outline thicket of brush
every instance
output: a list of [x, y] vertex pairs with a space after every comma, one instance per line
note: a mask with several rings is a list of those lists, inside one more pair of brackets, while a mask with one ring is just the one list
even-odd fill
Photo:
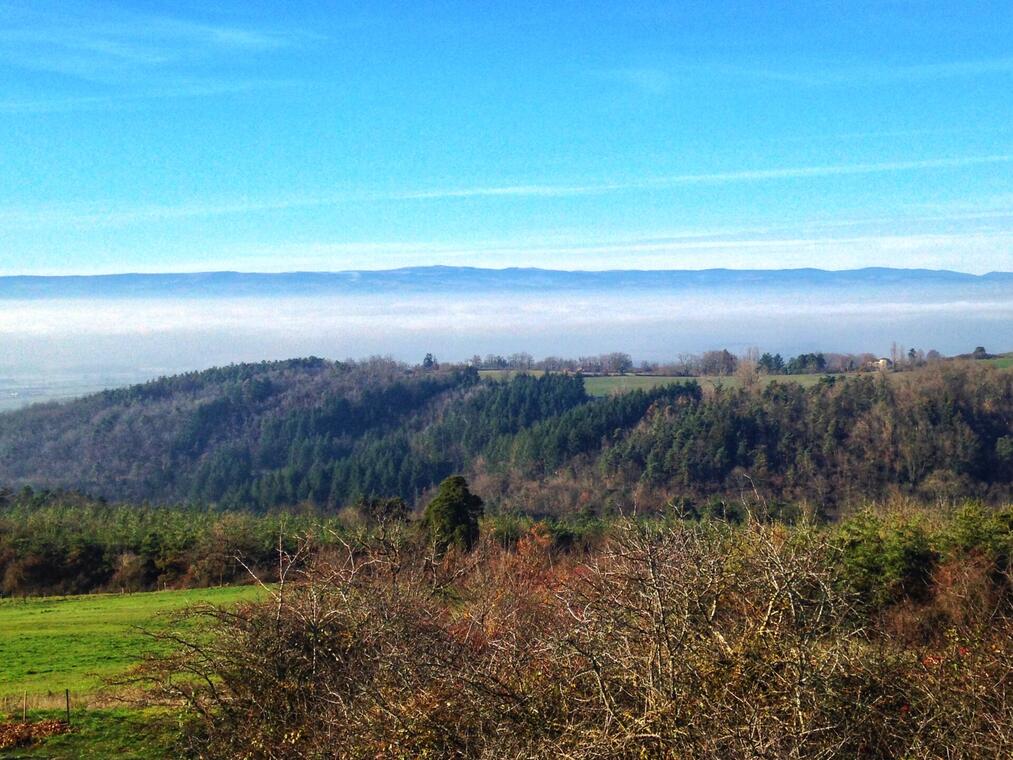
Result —
[[1013, 638], [1009, 567], [1013, 513], [969, 507], [945, 519], [921, 513], [863, 513], [835, 528], [758, 522], [621, 519], [590, 549], [560, 551], [545, 528], [535, 523], [511, 543], [487, 533], [469, 553], [440, 553], [397, 528], [375, 531], [367, 541], [339, 540], [323, 550], [306, 543], [281, 558], [280, 576], [265, 601], [233, 609], [196, 608], [172, 638], [172, 653], [152, 659], [133, 675], [160, 701], [186, 706], [189, 749], [206, 758], [648, 758], [993, 758], [1013, 755]]

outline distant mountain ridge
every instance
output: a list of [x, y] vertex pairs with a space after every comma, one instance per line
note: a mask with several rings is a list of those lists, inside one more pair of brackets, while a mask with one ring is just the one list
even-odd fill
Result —
[[946, 270], [906, 269], [882, 267], [847, 270], [826, 270], [811, 268], [770, 270], [722, 269], [682, 270], [625, 270], [577, 271], [524, 268], [493, 269], [469, 267], [431, 266], [383, 270], [359, 270], [324, 272], [248, 273], [230, 271], [179, 273], [42, 276], [0, 276], [0, 299], [175, 297], [222, 297], [391, 293], [514, 291], [596, 291], [621, 289], [668, 290], [732, 287], [829, 287], [911, 285], [954, 285], [1002, 287], [1013, 285], [1013, 272], [994, 272], [978, 275]]

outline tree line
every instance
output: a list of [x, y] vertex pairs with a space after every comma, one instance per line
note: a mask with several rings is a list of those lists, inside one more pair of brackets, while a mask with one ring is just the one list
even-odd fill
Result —
[[[480, 370], [537, 371], [612, 375], [629, 373], [670, 376], [731, 376], [741, 368], [757, 369], [769, 375], [832, 374], [852, 372], [870, 368], [882, 358], [888, 358], [893, 367], [910, 369], [943, 360], [943, 355], [937, 350], [907, 349], [894, 343], [888, 357], [881, 357], [872, 353], [804, 352], [792, 357], [751, 348], [739, 356], [725, 349], [714, 349], [695, 354], [685, 353], [672, 360], [663, 361], [635, 360], [626, 352], [615, 352], [572, 358], [549, 356], [539, 359], [526, 352], [516, 352], [505, 356], [500, 354], [474, 355], [467, 364]], [[978, 346], [974, 351], [959, 358], [986, 359], [994, 356]]]
[[[335, 546], [394, 530], [443, 549], [469, 549], [481, 535], [504, 545], [512, 545], [536, 523], [530, 516], [490, 513], [462, 476], [449, 476], [423, 509], [414, 510], [399, 497], [366, 497], [337, 512], [310, 509], [263, 512], [213, 509], [195, 506], [153, 506], [141, 504], [110, 504], [75, 492], [0, 488], [0, 597], [16, 597], [104, 592], [133, 592], [172, 588], [190, 588], [253, 582], [253, 574], [264, 580], [276, 580], [279, 552], [295, 552], [300, 541], [312, 540], [319, 547]], [[558, 548], [588, 547], [600, 541], [607, 521], [585, 515], [538, 523]]]

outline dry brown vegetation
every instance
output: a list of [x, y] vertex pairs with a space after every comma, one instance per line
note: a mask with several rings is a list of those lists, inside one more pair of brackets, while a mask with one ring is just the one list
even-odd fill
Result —
[[320, 552], [307, 543], [281, 559], [282, 583], [271, 586], [268, 601], [232, 609], [198, 608], [189, 617], [202, 622], [201, 633], [172, 634], [173, 654], [148, 661], [134, 676], [153, 688], [154, 699], [186, 707], [191, 751], [205, 758], [651, 758], [995, 758], [1013, 754], [1013, 704], [1008, 697], [1013, 655], [1006, 577], [984, 562], [937, 566], [929, 592], [870, 607], [847, 579], [839, 535], [810, 525], [620, 520], [599, 547], [587, 553], [559, 553], [538, 524], [510, 548], [484, 538], [469, 554], [438, 554], [396, 530]]
[[0, 724], [0, 751], [13, 748], [26, 747], [52, 736], [64, 733], [70, 730], [70, 726], [65, 722], [58, 720], [45, 720], [33, 722], [10, 722]]

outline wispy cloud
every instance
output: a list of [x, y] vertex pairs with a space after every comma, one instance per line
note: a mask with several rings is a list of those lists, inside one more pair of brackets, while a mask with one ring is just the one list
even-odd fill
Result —
[[586, 196], [635, 191], [652, 192], [692, 185], [750, 183], [962, 168], [1013, 162], [1013, 155], [991, 155], [870, 163], [790, 167], [722, 172], [680, 174], [639, 180], [581, 184], [534, 183], [399, 191], [349, 191], [330, 194], [298, 195], [262, 199], [196, 200], [179, 204], [159, 204], [125, 207], [112, 203], [57, 204], [29, 207], [0, 207], [0, 223], [6, 230], [58, 226], [80, 228], [115, 227], [191, 218], [224, 216], [367, 202], [459, 200], [489, 198], [533, 198]]
[[162, 97], [190, 97], [240, 91], [260, 86], [258, 80], [238, 74], [235, 82], [210, 73], [225, 68], [241, 71], [245, 60], [302, 44], [313, 37], [300, 31], [266, 30], [240, 24], [210, 23], [132, 11], [106, 5], [49, 3], [16, 4], [0, 2], [0, 66], [58, 75], [66, 80], [64, 87], [56, 85], [47, 92], [16, 92], [17, 77], [7, 81], [13, 86], [0, 87], [0, 110], [7, 112], [36, 112], [100, 107], [125, 100], [138, 100]]
[[956, 169], [988, 164], [1013, 163], [1013, 155], [990, 155], [887, 162], [789, 167], [721, 172], [678, 174], [639, 180], [581, 184], [526, 184], [425, 190], [388, 194], [381, 199], [408, 200], [423, 200], [507, 196], [530, 197], [559, 197], [583, 195], [597, 195], [623, 191], [673, 188], [684, 185], [748, 183], [769, 181], [946, 169]]
[[758, 67], [754, 68], [725, 66], [718, 69], [727, 73], [807, 86], [900, 84], [947, 79], [1013, 74], [1013, 56], [1001, 56], [996, 58], [903, 65], [886, 65], [839, 67], [814, 66], [810, 69], [783, 70], [774, 68]]
[[239, 94], [269, 90], [296, 90], [302, 83], [291, 80], [240, 79], [218, 80], [209, 78], [202, 80], [181, 80], [167, 84], [147, 88], [139, 92], [119, 92], [115, 94], [103, 95], [0, 99], [0, 113], [25, 114], [59, 113], [63, 112], [118, 109], [166, 98], [197, 98]]
[[666, 95], [679, 81], [698, 82], [703, 78], [764, 81], [804, 87], [858, 86], [892, 85], [978, 77], [1013, 75], [1013, 54], [990, 58], [913, 64], [829, 65], [820, 61], [811, 61], [808, 66], [796, 64], [789, 68], [781, 68], [776, 65], [757, 64], [753, 65], [720, 62], [674, 61], [651, 65], [591, 70], [590, 75], [599, 79], [619, 84], [649, 95]]
[[12, 12], [9, 6], [0, 6], [0, 18], [6, 25], [0, 32], [0, 56], [9, 63], [26, 68], [52, 71], [82, 78], [102, 81], [123, 76], [129, 68], [156, 66], [204, 59], [219, 54], [254, 53], [273, 50], [290, 45], [295, 39], [293, 35], [246, 28], [207, 24], [109, 9], [94, 10], [90, 13], [76, 12], [63, 6], [51, 6], [46, 11], [44, 4], [27, 11]]

